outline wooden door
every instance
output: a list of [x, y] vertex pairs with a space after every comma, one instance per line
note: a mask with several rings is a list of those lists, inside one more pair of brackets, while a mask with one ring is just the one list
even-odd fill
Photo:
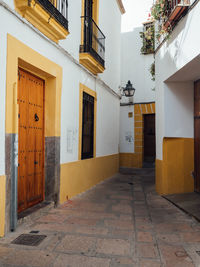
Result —
[[154, 162], [155, 160], [155, 114], [146, 114], [148, 115], [144, 115], [144, 161], [147, 162]]
[[18, 102], [19, 106], [18, 127], [19, 140], [18, 149], [18, 213], [44, 200], [44, 173], [43, 175], [44, 167], [44, 81], [37, 77], [19, 68], [18, 83]]
[[194, 149], [195, 157], [195, 168], [194, 173], [195, 171], [195, 190], [196, 192], [200, 192], [200, 80], [196, 82], [195, 81], [194, 90], [194, 141], [195, 145]]

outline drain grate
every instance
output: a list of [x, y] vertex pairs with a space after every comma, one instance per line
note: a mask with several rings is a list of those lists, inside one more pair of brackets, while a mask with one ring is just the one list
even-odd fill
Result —
[[33, 246], [37, 246], [48, 236], [44, 235], [38, 235], [26, 234], [22, 234], [10, 243], [20, 245]]

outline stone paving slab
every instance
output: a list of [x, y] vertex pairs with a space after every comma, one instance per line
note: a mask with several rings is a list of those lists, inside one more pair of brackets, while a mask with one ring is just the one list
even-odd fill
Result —
[[[7, 234], [5, 238], [0, 238], [0, 267], [102, 267], [193, 267], [200, 267], [200, 224], [166, 200], [161, 197], [155, 192], [154, 180], [154, 169], [135, 169], [130, 172], [126, 171], [122, 174], [118, 174], [58, 207], [41, 213], [40, 217], [33, 217], [33, 220], [19, 227], [16, 232]], [[43, 242], [37, 247], [24, 246], [10, 243], [22, 233], [29, 233], [34, 230], [39, 231], [38, 234], [43, 234], [47, 236]]]

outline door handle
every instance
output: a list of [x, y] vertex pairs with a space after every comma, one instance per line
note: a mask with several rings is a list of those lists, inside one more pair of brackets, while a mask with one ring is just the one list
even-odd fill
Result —
[[36, 122], [39, 121], [39, 118], [36, 112], [35, 115], [35, 120]]

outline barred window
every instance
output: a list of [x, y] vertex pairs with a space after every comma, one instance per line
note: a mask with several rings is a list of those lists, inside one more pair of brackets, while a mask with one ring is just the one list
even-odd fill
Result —
[[94, 110], [94, 97], [84, 92], [83, 93], [83, 107], [82, 126], [82, 154], [81, 158], [84, 159], [92, 158], [94, 155]]

